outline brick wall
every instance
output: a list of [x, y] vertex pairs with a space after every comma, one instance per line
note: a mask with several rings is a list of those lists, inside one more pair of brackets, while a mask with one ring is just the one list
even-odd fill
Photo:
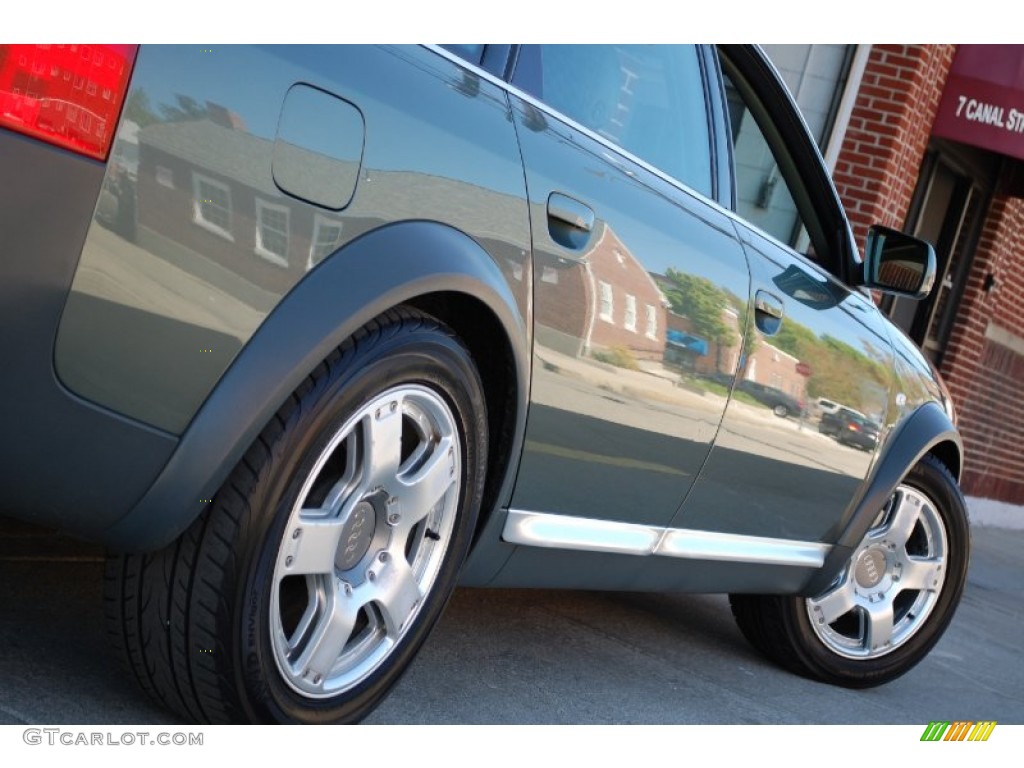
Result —
[[867, 228], [874, 223], [900, 228], [904, 223], [941, 95], [955, 52], [955, 45], [874, 45], [871, 51], [834, 174], [836, 186], [849, 215], [858, 243], [863, 244]]
[[1024, 435], [1024, 410], [1020, 406], [1021, 383], [1024, 379], [1024, 356], [987, 338], [980, 361], [985, 373], [979, 376], [964, 406], [961, 427], [968, 458], [962, 480], [966, 493], [1013, 503], [1024, 503], [1024, 461], [1021, 454], [1021, 440]]
[[[942, 372], [958, 407], [966, 457], [963, 485], [966, 493], [1024, 505], [1024, 409], [1021, 404], [1024, 393], [1024, 225], [1024, 200], [997, 194], [988, 210], [966, 288], [942, 364]], [[984, 290], [989, 274], [992, 279], [990, 290]]]
[[[965, 448], [964, 489], [966, 493], [1024, 505], [1024, 418], [1021, 404], [1024, 393], [1024, 200], [997, 194], [989, 208], [959, 311], [942, 361], [942, 372], [957, 406]], [[868, 226], [877, 223], [903, 229], [942, 92], [956, 50], [954, 45], [877, 45], [872, 48], [833, 177], [859, 243], [863, 244]], [[994, 326], [1002, 341], [990, 337]], [[989, 290], [985, 290], [987, 276], [993, 278]]]

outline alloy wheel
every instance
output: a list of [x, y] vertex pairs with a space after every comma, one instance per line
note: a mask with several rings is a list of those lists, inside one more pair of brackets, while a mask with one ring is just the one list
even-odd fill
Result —
[[453, 534], [460, 491], [462, 450], [453, 412], [441, 395], [422, 385], [406, 385], [386, 391], [362, 407], [338, 429], [324, 447], [301, 488], [286, 525], [274, 569], [271, 597], [271, 632], [275, 659], [282, 677], [293, 690], [308, 698], [333, 697], [358, 685], [382, 664], [405, 634], [434, 583]]
[[945, 526], [935, 504], [922, 492], [908, 486], [900, 486], [853, 554], [847, 566], [830, 588], [819, 597], [806, 600], [806, 610], [815, 635], [833, 652], [850, 659], [869, 659], [883, 656], [902, 646], [924, 625], [935, 606], [945, 581], [948, 546]]

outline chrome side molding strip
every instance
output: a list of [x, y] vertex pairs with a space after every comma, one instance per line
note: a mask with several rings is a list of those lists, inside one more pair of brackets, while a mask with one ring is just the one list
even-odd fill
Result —
[[695, 530], [667, 528], [563, 515], [510, 509], [502, 536], [505, 541], [519, 545], [634, 555], [652, 555], [692, 559], [806, 567], [821, 567], [831, 549], [827, 544]]
[[665, 534], [653, 554], [684, 558], [821, 568], [832, 546], [820, 543], [684, 529], [665, 529]]

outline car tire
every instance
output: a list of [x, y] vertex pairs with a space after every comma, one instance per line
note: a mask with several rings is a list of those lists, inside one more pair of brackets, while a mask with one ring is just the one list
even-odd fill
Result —
[[786, 418], [789, 414], [789, 410], [786, 406], [781, 404], [778, 404], [773, 407], [773, 411], [774, 415], [780, 418]]
[[730, 595], [731, 610], [743, 634], [751, 644], [771, 660], [792, 671], [821, 681], [852, 688], [872, 687], [896, 679], [921, 661], [943, 634], [952, 619], [964, 587], [969, 560], [970, 534], [966, 507], [961, 491], [947, 467], [932, 455], [925, 455], [903, 480], [831, 586], [815, 598], [763, 595]]
[[448, 327], [428, 316], [402, 307], [365, 326], [321, 364], [278, 411], [198, 520], [176, 542], [156, 553], [113, 556], [107, 561], [106, 596], [110, 632], [144, 689], [184, 718], [197, 722], [346, 723], [364, 719], [396, 683], [430, 632], [451, 594], [471, 540], [483, 491], [488, 439], [484, 393], [472, 356]]

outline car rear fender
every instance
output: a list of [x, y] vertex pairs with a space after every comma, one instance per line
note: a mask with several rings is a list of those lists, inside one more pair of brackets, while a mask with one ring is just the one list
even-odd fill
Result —
[[958, 479], [961, 471], [962, 442], [957, 430], [939, 403], [931, 401], [923, 404], [902, 420], [886, 442], [874, 470], [863, 487], [863, 491], [852, 503], [843, 519], [845, 524], [822, 568], [807, 585], [803, 593], [810, 596], [818, 594], [828, 587], [849, 558], [900, 482], [926, 453], [937, 452]]
[[[303, 279], [277, 306], [233, 362], [187, 428], [162, 472], [134, 508], [106, 530], [100, 539], [117, 550], [144, 551], [164, 546], [184, 531], [199, 514], [281, 404], [328, 354], [359, 328], [391, 307], [438, 292], [467, 294], [488, 308], [505, 332], [514, 359], [517, 412], [511, 441], [521, 443], [528, 395], [529, 357], [528, 327], [504, 275], [485, 250], [469, 236], [449, 226], [430, 221], [409, 221], [384, 226], [352, 241]], [[496, 498], [505, 498], [511, 490], [513, 460]]]

